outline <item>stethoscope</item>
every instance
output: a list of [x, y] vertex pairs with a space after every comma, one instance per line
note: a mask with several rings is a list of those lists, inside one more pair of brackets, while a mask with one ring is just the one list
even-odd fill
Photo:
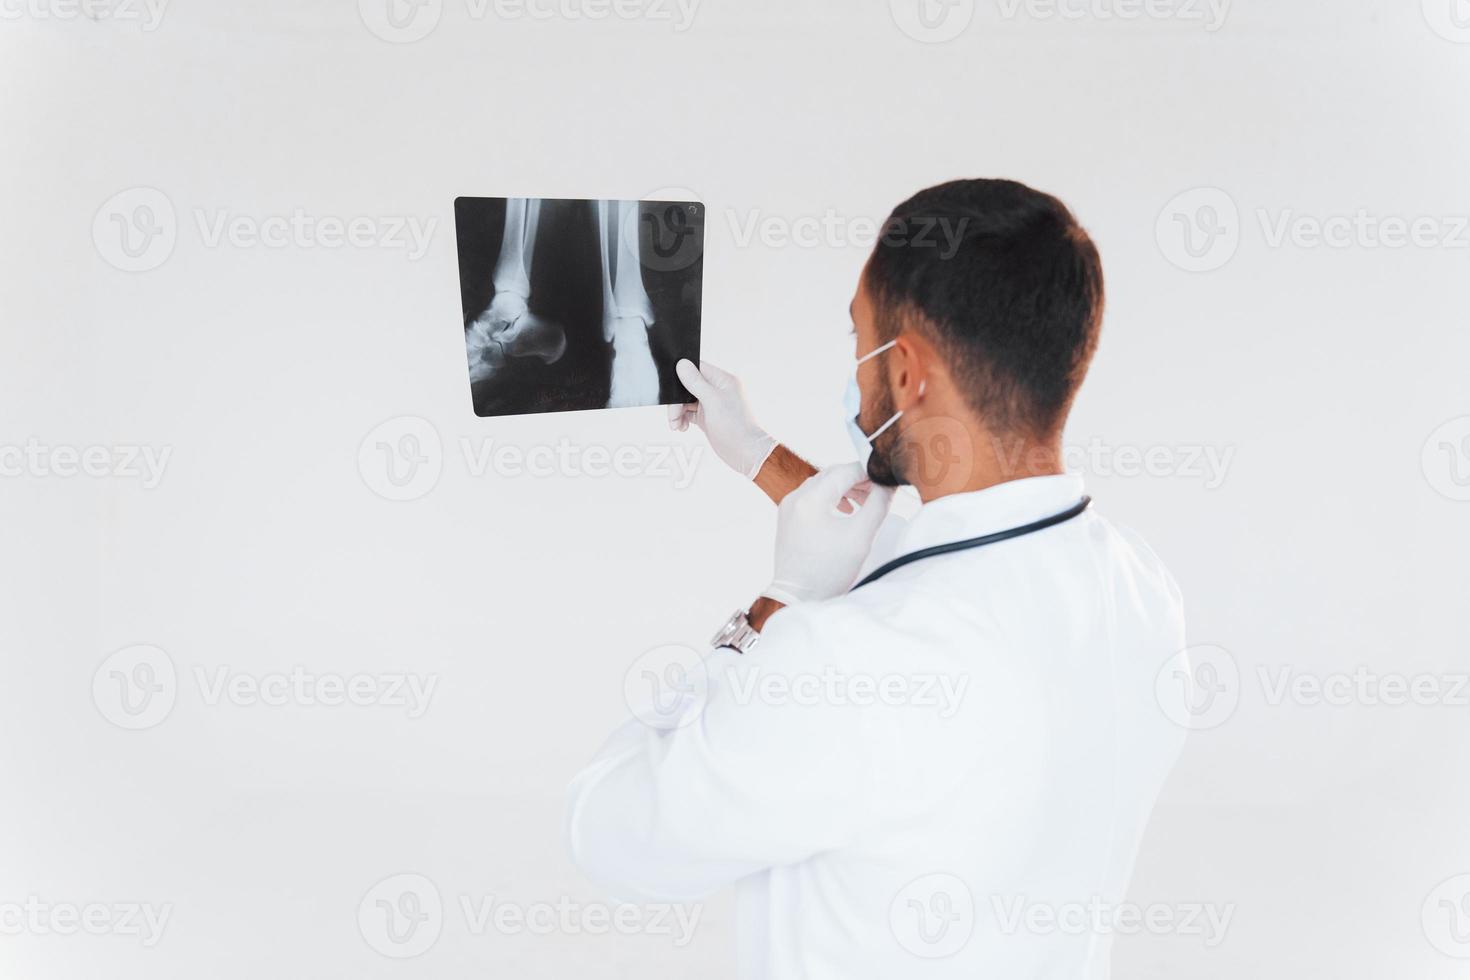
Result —
[[902, 567], [923, 559], [981, 547], [1031, 534], [1068, 521], [1082, 514], [1090, 506], [1091, 498], [1085, 495], [1077, 504], [1061, 512], [1028, 524], [969, 539], [928, 547], [896, 558], [880, 566], [852, 587], [853, 591], [873, 582]]

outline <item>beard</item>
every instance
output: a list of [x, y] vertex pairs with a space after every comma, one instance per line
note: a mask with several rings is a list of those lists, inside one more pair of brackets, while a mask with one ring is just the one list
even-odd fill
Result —
[[[872, 443], [867, 468], [868, 477], [875, 485], [892, 488], [908, 485], [909, 481], [905, 474], [904, 455], [899, 432], [899, 425], [896, 421]], [[877, 419], [873, 429], [892, 417], [896, 412], [891, 392], [886, 385], [881, 389], [874, 414]], [[863, 420], [859, 417], [859, 424], [861, 429]]]

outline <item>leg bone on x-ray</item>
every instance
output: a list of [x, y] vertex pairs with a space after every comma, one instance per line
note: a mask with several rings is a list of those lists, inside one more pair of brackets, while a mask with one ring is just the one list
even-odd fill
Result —
[[609, 407], [635, 406], [656, 403], [658, 398], [658, 373], [648, 341], [648, 330], [654, 323], [654, 312], [642, 280], [637, 238], [638, 204], [632, 201], [597, 201], [603, 289], [603, 338], [613, 345], [612, 378]]

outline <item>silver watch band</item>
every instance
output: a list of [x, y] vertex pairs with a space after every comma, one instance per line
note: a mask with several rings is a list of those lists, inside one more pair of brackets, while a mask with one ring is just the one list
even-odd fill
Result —
[[746, 610], [741, 609], [736, 611], [710, 641], [715, 648], [729, 647], [742, 654], [749, 652], [759, 640], [761, 634], [749, 624]]

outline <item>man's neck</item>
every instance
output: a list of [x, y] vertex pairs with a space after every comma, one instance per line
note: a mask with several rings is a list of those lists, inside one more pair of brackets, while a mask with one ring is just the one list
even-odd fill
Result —
[[909, 476], [923, 503], [948, 495], [978, 491], [1007, 482], [1039, 476], [1064, 474], [1060, 436], [1045, 440], [1013, 436], [996, 436], [984, 430], [971, 434], [969, 455], [961, 451], [944, 452], [936, 444], [928, 465], [915, 465]]

